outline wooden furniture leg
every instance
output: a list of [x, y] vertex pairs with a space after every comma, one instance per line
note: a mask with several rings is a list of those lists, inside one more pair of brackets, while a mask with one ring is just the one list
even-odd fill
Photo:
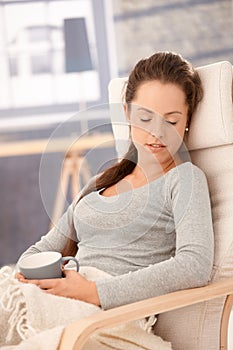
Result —
[[226, 299], [223, 312], [221, 321], [220, 338], [220, 350], [227, 350], [228, 348], [228, 330], [230, 314], [231, 314], [233, 305], [233, 295], [228, 295]]
[[63, 163], [57, 192], [55, 200], [55, 204], [50, 224], [50, 230], [54, 226], [63, 213], [69, 187], [70, 180], [71, 182], [71, 195], [72, 199], [80, 192], [79, 177], [81, 175], [85, 183], [87, 183], [91, 176], [91, 173], [89, 168], [88, 163], [85, 158], [81, 156], [76, 152], [68, 152], [65, 157]]

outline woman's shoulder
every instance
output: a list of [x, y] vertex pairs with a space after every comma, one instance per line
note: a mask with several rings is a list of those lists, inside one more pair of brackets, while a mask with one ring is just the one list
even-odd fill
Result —
[[185, 162], [181, 164], [177, 167], [180, 167], [180, 171], [183, 172], [191, 172], [195, 175], [200, 177], [203, 176], [205, 177], [205, 173], [204, 172], [201, 168], [189, 161], [187, 162]]
[[194, 183], [199, 183], [200, 187], [202, 184], [206, 185], [207, 180], [204, 171], [196, 165], [189, 161], [181, 164], [177, 166], [170, 171], [170, 182], [176, 184], [182, 182], [180, 183], [185, 184], [189, 186]]
[[202, 169], [195, 165], [190, 162], [185, 162], [175, 168], [170, 177], [169, 182], [167, 189], [167, 197], [170, 201], [175, 203], [176, 207], [182, 212], [182, 208], [194, 203], [195, 202], [204, 200], [209, 197], [209, 191], [207, 179]]

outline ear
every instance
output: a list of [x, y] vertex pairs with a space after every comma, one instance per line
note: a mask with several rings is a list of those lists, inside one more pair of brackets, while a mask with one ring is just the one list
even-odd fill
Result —
[[124, 105], [123, 105], [126, 118], [129, 123], [130, 121], [130, 114], [128, 106], [125, 102]]

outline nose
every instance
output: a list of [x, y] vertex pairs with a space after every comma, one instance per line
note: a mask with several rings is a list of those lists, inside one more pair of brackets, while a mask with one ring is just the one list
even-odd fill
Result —
[[148, 130], [152, 135], [153, 136], [159, 138], [159, 139], [163, 137], [164, 135], [164, 122], [162, 117], [158, 116], [158, 117], [154, 119], [150, 126], [149, 130]]

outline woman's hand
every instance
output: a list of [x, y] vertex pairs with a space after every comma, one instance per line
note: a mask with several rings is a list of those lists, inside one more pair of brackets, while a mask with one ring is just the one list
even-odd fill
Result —
[[15, 274], [15, 278], [19, 280], [17, 281], [23, 282], [27, 282], [27, 281], [23, 275], [22, 273], [18, 272]]
[[73, 270], [63, 270], [64, 278], [49, 279], [33, 280], [28, 280], [24, 278], [22, 274], [17, 274], [15, 277], [20, 281], [26, 283], [31, 283], [36, 285], [47, 293], [54, 294], [54, 295], [66, 297], [80, 300], [100, 306], [100, 302], [95, 282], [88, 280], [81, 275], [77, 272]]

